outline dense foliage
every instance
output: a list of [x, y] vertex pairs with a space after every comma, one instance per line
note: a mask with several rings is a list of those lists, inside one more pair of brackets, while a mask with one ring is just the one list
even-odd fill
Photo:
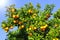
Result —
[[[54, 7], [54, 5], [53, 4], [49, 5], [47, 4], [45, 8], [43, 9], [45, 10], [41, 10], [41, 5], [38, 3], [35, 8], [32, 3], [28, 3], [30, 4], [24, 4], [26, 5], [20, 8], [15, 8], [15, 5], [12, 5], [7, 8], [7, 13], [6, 14], [7, 20], [4, 20], [2, 23], [2, 28], [6, 31], [4, 32], [8, 32], [8, 36], [7, 34], [8, 38], [8, 40], [59, 40], [60, 38], [60, 9], [57, 9], [59, 10], [54, 13], [52, 13], [52, 11]], [[14, 31], [12, 29], [15, 27], [19, 28], [18, 29]], [[12, 31], [10, 31], [11, 28]], [[51, 18], [51, 16], [52, 16], [52, 17]]]

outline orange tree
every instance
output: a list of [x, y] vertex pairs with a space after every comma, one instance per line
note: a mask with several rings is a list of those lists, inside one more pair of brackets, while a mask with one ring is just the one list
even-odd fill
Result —
[[[41, 8], [41, 7], [39, 3], [35, 6], [37, 7], [34, 7], [32, 3], [28, 3], [30, 4], [24, 4], [26, 5], [20, 8], [15, 8], [15, 5], [12, 5], [7, 8], [7, 15], [6, 13], [7, 20], [4, 20], [2, 23], [2, 28], [6, 31], [4, 32], [8, 32], [7, 37], [8, 35], [8, 39], [6, 40], [59, 40], [60, 38], [60, 9], [57, 9], [59, 10], [53, 13], [52, 12], [52, 11], [54, 7], [54, 5], [53, 4], [49, 5], [47, 4], [45, 8], [44, 9], [44, 10], [39, 9]], [[19, 28], [18, 29], [14, 31], [13, 30], [11, 31], [8, 29], [13, 29], [15, 27]], [[49, 18], [52, 16], [54, 18]]]

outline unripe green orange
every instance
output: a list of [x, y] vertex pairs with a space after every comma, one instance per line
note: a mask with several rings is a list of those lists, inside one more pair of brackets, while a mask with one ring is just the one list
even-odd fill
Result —
[[4, 24], [2, 24], [2, 28], [5, 28], [7, 26]]

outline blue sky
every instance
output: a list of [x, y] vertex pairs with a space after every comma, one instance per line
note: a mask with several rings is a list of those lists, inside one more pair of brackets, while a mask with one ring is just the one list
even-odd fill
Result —
[[[46, 4], [55, 4], [55, 7], [54, 9], [53, 12], [55, 12], [58, 9], [60, 8], [60, 5], [59, 5], [60, 4], [60, 0], [9, 0], [6, 2], [6, 4], [3, 3], [3, 4], [1, 3], [1, 0], [0, 0], [0, 4], [2, 4], [2, 5], [0, 5], [0, 40], [5, 40], [5, 38], [7, 38], [7, 36], [6, 35], [8, 34], [4, 32], [4, 30], [1, 28], [1, 22], [6, 19], [5, 14], [6, 14], [6, 6], [12, 5], [11, 4], [15, 4], [17, 8], [24, 6], [24, 4], [29, 3], [29, 2], [32, 2], [35, 7], [37, 3], [40, 3], [41, 4], [41, 9], [44, 9], [44, 8]], [[5, 2], [6, 0], [3, 0]], [[5, 4], [3, 5], [3, 4]], [[16, 28], [15, 29], [16, 29]]]

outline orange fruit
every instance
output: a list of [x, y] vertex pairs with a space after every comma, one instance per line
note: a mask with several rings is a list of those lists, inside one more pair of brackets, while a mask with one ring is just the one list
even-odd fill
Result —
[[42, 29], [40, 30], [45, 31], [46, 27], [43, 26], [39, 28]]
[[45, 28], [41, 28], [42, 31], [45, 31]]
[[16, 10], [17, 9], [13, 8], [12, 7], [11, 12], [15, 12]]
[[55, 40], [54, 38], [53, 40]]
[[34, 12], [30, 9], [27, 11], [30, 13]]
[[24, 25], [20, 26], [19, 25], [19, 29], [25, 28], [24, 27]]
[[17, 23], [15, 19], [14, 22], [15, 23]]
[[28, 36], [32, 36], [32, 32], [31, 34], [30, 32]]
[[30, 27], [28, 30], [32, 30]]
[[17, 22], [18, 24], [18, 20], [17, 20], [12, 21], [16, 24]]
[[58, 38], [54, 38], [53, 40], [60, 40]]
[[8, 32], [10, 30], [5, 30], [5, 32]]
[[4, 28], [5, 32], [8, 32], [9, 28], [7, 27]]
[[13, 26], [10, 26], [10, 29], [13, 29]]
[[16, 15], [16, 18], [19, 18], [19, 15]]
[[47, 25], [43, 26], [40, 27], [42, 31], [46, 31], [44, 30], [46, 29], [48, 25], [46, 24]]
[[16, 15], [13, 15], [13, 17], [14, 19]]
[[49, 26], [47, 24], [44, 26]]
[[46, 28], [48, 25], [47, 24], [43, 27]]
[[59, 40], [57, 37], [56, 40]]
[[23, 23], [21, 22], [17, 23], [21, 25]]
[[8, 30], [10, 28], [6, 27], [5, 26], [5, 30]]
[[19, 16], [17, 15], [13, 15], [13, 18], [19, 18]]
[[22, 25], [21, 28], [24, 28], [24, 25]]
[[4, 24], [2, 24], [2, 28], [5, 28], [7, 26]]
[[51, 14], [46, 14], [46, 18], [47, 16], [49, 19], [50, 15]]
[[38, 28], [34, 27], [34, 31], [35, 30]]

